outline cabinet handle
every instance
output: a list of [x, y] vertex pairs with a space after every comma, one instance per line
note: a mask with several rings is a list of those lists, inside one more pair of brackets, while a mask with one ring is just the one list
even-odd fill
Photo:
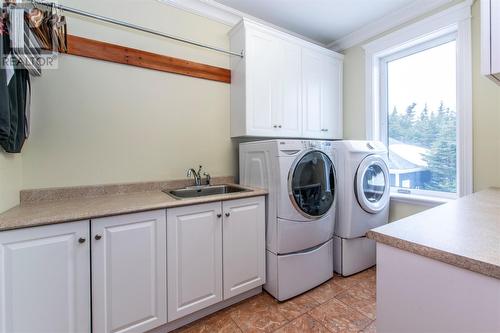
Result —
[[97, 234], [95, 236], [95, 240], [99, 240], [103, 237], [101, 235]]
[[78, 241], [80, 244], [85, 243], [86, 239], [87, 238], [81, 237], [78, 239]]
[[225, 214], [226, 217], [229, 217], [230, 215], [229, 211], [228, 213], [227, 211]]
[[282, 125], [278, 125], [278, 128], [282, 128]]
[[321, 131], [326, 132], [329, 130], [327, 129], [321, 129]]
[[222, 216], [221, 212], [220, 214], [219, 212], [217, 215], [218, 218], [221, 218]]
[[275, 128], [279, 127], [277, 125], [273, 125], [274, 129]]

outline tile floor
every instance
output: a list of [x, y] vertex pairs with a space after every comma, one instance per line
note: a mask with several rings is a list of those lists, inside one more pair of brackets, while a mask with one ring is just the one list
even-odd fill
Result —
[[375, 332], [376, 286], [376, 279], [375, 268], [371, 268], [358, 274], [345, 278], [337, 276], [314, 289], [285, 302], [278, 302], [265, 292], [201, 319], [175, 331], [184, 333], [207, 332], [239, 333], [254, 332], [301, 333], [315, 332], [319, 333], [342, 332]]

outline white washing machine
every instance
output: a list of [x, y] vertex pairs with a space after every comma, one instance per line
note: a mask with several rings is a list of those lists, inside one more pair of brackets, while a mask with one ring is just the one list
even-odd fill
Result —
[[383, 143], [375, 141], [346, 141], [335, 141], [332, 144], [335, 150], [335, 163], [337, 172], [338, 206], [336, 220], [334, 240], [334, 271], [344, 276], [349, 276], [372, 266], [376, 264], [376, 247], [375, 242], [365, 237], [366, 232], [373, 228], [388, 223], [390, 194], [390, 186], [389, 171], [387, 165], [387, 149]]
[[268, 189], [267, 212], [266, 247], [267, 269], [265, 289], [276, 298], [281, 301], [288, 299], [315, 287], [333, 276], [333, 235], [336, 210], [336, 173], [333, 162], [332, 142], [309, 140], [277, 140], [240, 143], [240, 184]]

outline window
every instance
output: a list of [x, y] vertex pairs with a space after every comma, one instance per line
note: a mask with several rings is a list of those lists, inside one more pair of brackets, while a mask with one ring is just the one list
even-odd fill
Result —
[[472, 105], [470, 15], [470, 4], [462, 3], [382, 37], [363, 46], [366, 52], [366, 119], [367, 139], [383, 141], [388, 147], [391, 190], [391, 198], [408, 201], [419, 200], [423, 202], [455, 198], [472, 192]]
[[457, 145], [456, 110], [456, 34], [451, 34], [392, 54], [381, 59], [380, 68], [381, 117], [381, 127], [382, 139], [388, 147], [391, 186], [399, 193], [411, 193], [412, 189], [439, 193], [431, 194], [445, 196], [457, 196]]

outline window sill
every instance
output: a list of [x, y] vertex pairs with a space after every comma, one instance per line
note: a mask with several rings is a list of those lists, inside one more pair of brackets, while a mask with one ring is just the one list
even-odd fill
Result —
[[447, 198], [427, 196], [410, 194], [391, 193], [390, 198], [391, 202], [396, 202], [426, 206], [436, 206], [450, 202], [456, 200], [452, 198]]

